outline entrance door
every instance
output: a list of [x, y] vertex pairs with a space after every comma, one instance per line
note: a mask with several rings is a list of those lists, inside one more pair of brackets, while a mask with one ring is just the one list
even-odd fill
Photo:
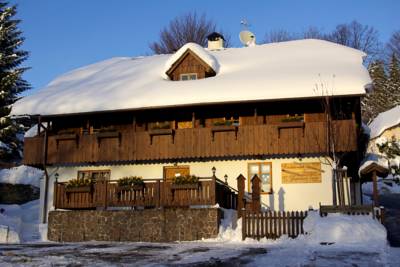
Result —
[[183, 176], [190, 175], [190, 170], [189, 166], [165, 166], [164, 169], [164, 178], [165, 180], [170, 182], [174, 178], [179, 176]]

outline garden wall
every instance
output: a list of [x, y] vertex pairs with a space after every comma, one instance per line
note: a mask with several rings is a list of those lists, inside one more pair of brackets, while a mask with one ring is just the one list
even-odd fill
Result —
[[220, 222], [223, 212], [217, 208], [203, 208], [199, 209], [189, 208], [167, 208], [163, 209], [102, 211], [52, 211], [49, 213], [48, 228], [48, 239], [52, 241], [65, 242], [80, 242], [93, 240], [100, 241], [164, 242], [179, 241], [189, 241], [198, 240], [204, 238], [212, 238], [217, 236]]

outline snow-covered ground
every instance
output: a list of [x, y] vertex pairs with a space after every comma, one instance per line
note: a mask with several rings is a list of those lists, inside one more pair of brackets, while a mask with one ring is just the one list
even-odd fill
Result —
[[39, 200], [35, 200], [22, 205], [15, 205], [17, 204], [9, 205], [0, 205], [0, 209], [3, 211], [0, 215], [0, 243], [13, 243], [32, 242], [46, 240], [46, 228], [39, 224]]

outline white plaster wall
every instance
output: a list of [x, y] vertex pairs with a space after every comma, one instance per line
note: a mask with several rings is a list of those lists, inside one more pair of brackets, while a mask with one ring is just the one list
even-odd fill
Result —
[[[216, 167], [216, 175], [219, 179], [224, 180], [224, 174], [228, 175], [228, 182], [230, 186], [237, 188], [236, 178], [242, 173], [247, 179], [248, 171], [248, 163], [255, 162], [272, 162], [272, 184], [274, 193], [262, 195], [262, 201], [265, 206], [275, 210], [285, 210], [292, 211], [308, 210], [309, 208], [318, 209], [319, 203], [327, 205], [332, 204], [332, 171], [330, 166], [324, 158], [303, 158], [301, 161], [297, 158], [289, 159], [244, 160], [215, 161], [178, 163], [178, 165], [186, 165], [190, 166], [190, 173], [197, 176], [204, 177], [208, 177], [212, 176], [212, 167]], [[136, 165], [94, 166], [74, 167], [54, 167], [48, 168], [49, 178], [49, 189], [48, 206], [50, 210], [54, 209], [53, 200], [54, 174], [58, 173], [60, 182], [67, 181], [77, 177], [77, 170], [111, 170], [111, 179], [115, 180], [125, 176], [134, 175], [141, 176], [145, 179], [154, 178], [163, 178], [163, 166], [174, 166], [171, 164], [138, 164]], [[289, 184], [282, 184], [281, 179], [281, 163], [294, 163], [292, 162], [321, 162], [322, 179], [321, 183]], [[246, 179], [246, 190], [248, 190], [248, 184]]]

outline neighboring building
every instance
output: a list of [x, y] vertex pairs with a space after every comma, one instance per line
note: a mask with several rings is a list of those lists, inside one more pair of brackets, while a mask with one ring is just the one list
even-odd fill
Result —
[[397, 106], [389, 110], [381, 113], [369, 124], [370, 134], [369, 132], [370, 137], [367, 152], [372, 153], [379, 153], [378, 149], [376, 145], [377, 138], [383, 137], [387, 140], [391, 140], [393, 138], [400, 140], [400, 106]]
[[[18, 101], [13, 108], [13, 114], [28, 114], [48, 125], [47, 130], [25, 138], [24, 163], [46, 169], [47, 178], [43, 180], [43, 188], [48, 184], [48, 190], [42, 190], [42, 205], [53, 209], [53, 184], [57, 173], [59, 182], [75, 178], [117, 179], [129, 175], [141, 176], [146, 179], [163, 177], [168, 180], [178, 175], [192, 174], [203, 177], [210, 177], [215, 166], [217, 178], [223, 179], [226, 174], [229, 186], [236, 187], [236, 179], [241, 173], [247, 178], [257, 174], [262, 180], [261, 200], [264, 207], [274, 210], [304, 210], [318, 208], [319, 204], [331, 205], [333, 201], [332, 162], [332, 150], [341, 160], [341, 166], [345, 165], [352, 180], [351, 195], [352, 203], [359, 203], [360, 199], [357, 170], [359, 165], [358, 138], [361, 123], [360, 110], [360, 98], [371, 81], [363, 64], [364, 52], [325, 41], [309, 39], [239, 48], [216, 49], [217, 43], [209, 50], [192, 43], [185, 45], [173, 55], [158, 55], [134, 58], [113, 58], [69, 72], [56, 79], [43, 89]], [[329, 111], [322, 105], [327, 98], [329, 103]], [[246, 190], [251, 191], [249, 179]], [[327, 123], [329, 117], [333, 123]]]

